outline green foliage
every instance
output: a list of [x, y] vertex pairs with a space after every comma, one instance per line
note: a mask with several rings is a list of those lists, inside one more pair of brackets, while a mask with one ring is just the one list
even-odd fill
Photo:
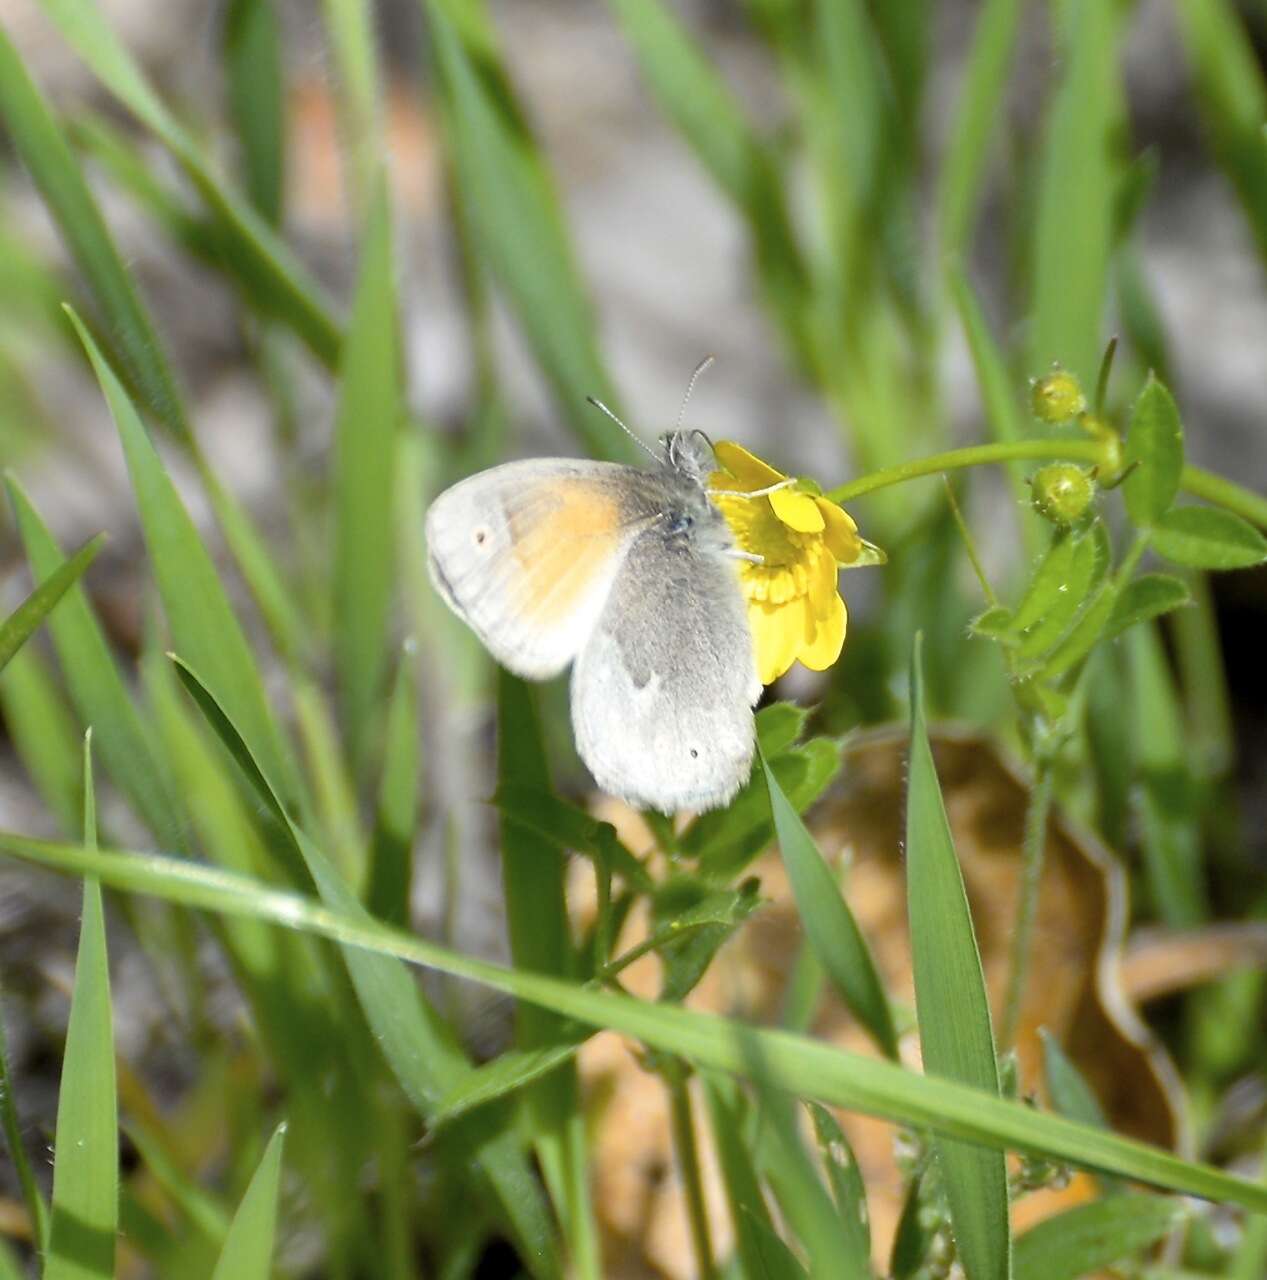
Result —
[[[1124, 1180], [1267, 1212], [1264, 1186], [1119, 1136], [1072, 1059], [1045, 1037], [1042, 1105], [999, 1064], [971, 914], [929, 745], [927, 715], [952, 709], [1018, 743], [1031, 774], [1020, 894], [998, 1050], [1010, 1049], [1024, 992], [1050, 811], [1072, 805], [1135, 863], [1137, 916], [1181, 929], [1216, 920], [1242, 893], [1225, 797], [1236, 744], [1206, 573], [1267, 562], [1267, 499], [1186, 462], [1180, 406], [1162, 381], [1171, 353], [1137, 243], [1141, 212], [1160, 197], [1155, 156], [1134, 154], [1119, 62], [1135, 17], [1129, 6], [1071, 0], [1038, 13], [1010, 0], [982, 5], [936, 180], [924, 173], [932, 6], [748, 0], [751, 52], [779, 88], [777, 130], [666, 0], [607, 0], [630, 65], [743, 232], [751, 289], [787, 362], [868, 475], [820, 479], [893, 551], [875, 615], [856, 610], [843, 660], [815, 710], [772, 700], [756, 713], [759, 765], [726, 809], [617, 829], [553, 789], [551, 705], [504, 672], [497, 681], [497, 763], [462, 731], [489, 697], [489, 664], [431, 595], [420, 531], [427, 499], [453, 474], [502, 460], [514, 415], [489, 338], [494, 298], [505, 306], [572, 435], [593, 455], [629, 460], [634, 449], [584, 403], [617, 398], [556, 182], [482, 3], [424, 0], [428, 85], [477, 366], [473, 408], [458, 441], [409, 415], [397, 299], [406, 295], [373, 7], [361, 0], [322, 5], [357, 278], [343, 319], [287, 240], [289, 50], [270, 2], [231, 0], [218, 31], [229, 139], [169, 104], [92, 0], [44, 0], [45, 10], [110, 102], [64, 121], [0, 30], [0, 126], [61, 239], [67, 273], [28, 243], [0, 172], [0, 446], [14, 465], [65, 448], [26, 376], [77, 336], [118, 431], [146, 554], [133, 583], [147, 610], [139, 655], [125, 652], [82, 578], [102, 540], [63, 556], [65, 514], [4, 475], [33, 592], [0, 623], [0, 701], [9, 742], [62, 841], [0, 831], [6, 854], [84, 878], [84, 908], [59, 1097], [51, 1202], [24, 1148], [14, 1079], [0, 1041], [0, 1117], [46, 1277], [109, 1276], [122, 1269], [220, 1277], [290, 1273], [292, 1241], [314, 1242], [322, 1275], [472, 1275], [488, 1240], [508, 1240], [529, 1275], [601, 1277], [607, 1264], [588, 1172], [594, 1151], [578, 1053], [599, 1030], [619, 1032], [664, 1084], [700, 1272], [774, 1278], [875, 1271], [866, 1182], [836, 1107], [903, 1125], [913, 1145], [891, 1275], [1072, 1276], [1120, 1262], [1134, 1273], [1185, 1217], [1176, 1200], [1124, 1190]], [[280, 470], [267, 537], [207, 462], [161, 324], [101, 212], [120, 201], [241, 303], [237, 349], [268, 400]], [[904, 1070], [891, 996], [812, 808], [844, 786], [841, 732], [899, 707], [905, 686], [911, 710], [905, 850], [917, 1028], [926, 1075]], [[1176, 7], [1205, 134], [1267, 256], [1266, 93], [1247, 24], [1222, 0]], [[189, 1100], [159, 1106], [132, 1062], [116, 1078], [101, 884], [171, 1005], [171, 1036], [197, 1048]], [[683, 1007], [767, 907], [763, 856], [776, 844], [805, 937], [783, 1004], [786, 1031]], [[472, 889], [463, 855], [496, 833], [510, 965], [411, 933], [414, 887], [445, 881], [437, 919]], [[1099, 1173], [1099, 1197], [1011, 1239], [1006, 1153]], [[920, 478], [988, 463], [1010, 468], [1020, 558], [977, 556], [981, 519], [966, 489], [951, 518]], [[1000, 144], [1023, 22], [1047, 15], [1058, 56], [1039, 114], [1010, 151]], [[454, 988], [417, 982], [413, 964], [514, 998], [515, 1042], [476, 1066]], [[1264, 1038], [1251, 1009], [1211, 1036], [1176, 1037], [1205, 1110], [1226, 1064], [1261, 1060]], [[950, 330], [962, 330], [979, 388], [985, 442], [952, 450], [943, 372]], [[209, 1021], [199, 954], [206, 938], [243, 998], [242, 1026], [227, 1038]], [[856, 1056], [810, 1036], [824, 992], [838, 996], [881, 1054]], [[1013, 256], [1002, 291], [974, 278], [980, 213], [998, 207]], [[313, 470], [300, 384], [316, 372], [336, 408], [329, 465]], [[736, 1244], [720, 1259], [702, 1181], [704, 1131], [716, 1156]], [[105, 851], [97, 849], [95, 788], [78, 740], [89, 727], [110, 793]], [[1247, 1280], [1266, 1256], [1260, 1215], [1218, 1267]], [[1106, 314], [1122, 320], [1120, 395], [1110, 389], [1116, 339], [1095, 371]], [[652, 955], [660, 967], [653, 1001], [626, 993], [631, 966]], [[218, 1127], [216, 1177], [185, 1142]], [[575, 896], [568, 858], [592, 870], [593, 914]], [[1196, 996], [1174, 1023], [1213, 1026]], [[918, 631], [928, 634], [928, 669], [905, 658]], [[138, 1166], [119, 1165], [119, 1108]], [[959, 529], [981, 594], [958, 571]], [[935, 238], [918, 213], [934, 191]], [[21, 1264], [0, 1248], [0, 1277]]]

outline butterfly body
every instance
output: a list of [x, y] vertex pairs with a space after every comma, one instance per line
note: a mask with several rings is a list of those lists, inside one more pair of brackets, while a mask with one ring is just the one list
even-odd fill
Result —
[[505, 464], [461, 481], [437, 498], [427, 517], [428, 560], [437, 590], [504, 667], [529, 679], [548, 679], [572, 662], [572, 716], [579, 753], [603, 789], [632, 803], [666, 812], [725, 804], [749, 777], [755, 737], [752, 709], [761, 691], [728, 525], [704, 488], [708, 463], [691, 432], [665, 437], [663, 461], [649, 470], [603, 462], [543, 459]]

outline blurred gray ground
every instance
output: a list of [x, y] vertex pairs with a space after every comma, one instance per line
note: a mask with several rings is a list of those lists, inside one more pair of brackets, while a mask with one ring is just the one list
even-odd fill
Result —
[[[493, 5], [509, 65], [553, 164], [612, 368], [631, 422], [649, 436], [673, 421], [691, 369], [706, 352], [719, 357], [691, 404], [692, 425], [749, 444], [792, 472], [811, 473], [830, 483], [850, 473], [836, 424], [789, 375], [779, 344], [754, 298], [740, 224], [656, 110], [604, 5], [566, 0], [503, 0]], [[1267, 300], [1264, 272], [1230, 192], [1202, 150], [1168, 2], [1147, 0], [1136, 9], [1125, 66], [1136, 147], [1158, 146], [1161, 175], [1144, 220], [1143, 264], [1165, 322], [1193, 460], [1267, 489], [1264, 358]], [[123, 200], [105, 200], [127, 259], [140, 276], [189, 389], [196, 429], [220, 473], [270, 528], [279, 468], [263, 401], [234, 332], [234, 303], [221, 284], [181, 259]], [[469, 403], [470, 360], [440, 185], [435, 130], [407, 91], [420, 77], [422, 29], [416, 0], [379, 3], [384, 54], [403, 90], [393, 111], [407, 270], [403, 290], [412, 394], [427, 416], [447, 428], [457, 428]], [[137, 635], [142, 615], [132, 497], [100, 396], [81, 369], [45, 358], [35, 372], [62, 439], [22, 463], [22, 478], [67, 545], [106, 528], [113, 540], [95, 579], [119, 635]], [[321, 107], [326, 71], [319, 7], [308, 0], [284, 0], [289, 70], [306, 103], [291, 180], [288, 234], [341, 300], [354, 268], [348, 225], [339, 202], [331, 115]], [[223, 114], [217, 43], [223, 5], [189, 0], [101, 0], [109, 20], [173, 100], [195, 120]], [[38, 1009], [65, 999], [45, 977], [70, 972], [78, 891], [0, 864], [0, 979], [25, 981]], [[777, 83], [730, 2], [698, 0], [680, 6], [757, 120], [774, 129], [782, 110]], [[105, 100], [39, 12], [38, 0], [0, 0], [0, 18], [49, 93], [64, 108]], [[497, 327], [520, 453], [575, 451], [507, 318]], [[935, 7], [934, 71], [926, 105], [932, 175], [978, 4], [953, 0]], [[975, 382], [962, 344], [952, 335], [945, 345], [944, 394], [960, 438], [982, 433]], [[6, 746], [0, 746], [0, 826], [53, 834]], [[151, 973], [138, 961], [116, 985], [125, 1035], [159, 1037]], [[1013, 106], [1017, 121], [1031, 121], [1054, 68], [1050, 51], [1032, 30], [1025, 39]], [[315, 377], [304, 388], [305, 460], [320, 467], [331, 431], [329, 388]], [[462, 909], [458, 935], [492, 952], [501, 945], [497, 913], [480, 893]], [[6, 193], [36, 244], [55, 257], [60, 251], [34, 196], [15, 179]], [[987, 220], [974, 269], [987, 296], [1001, 297], [1004, 263], [987, 248], [1000, 234]], [[15, 1026], [19, 1063], [57, 1032], [65, 1008]], [[20, 556], [12, 540], [0, 544], [0, 584], [17, 573]], [[48, 1116], [52, 1092], [23, 1097], [32, 1115]], [[866, 591], [850, 596], [855, 618], [866, 611]], [[195, 491], [187, 490], [197, 515], [207, 515]]]

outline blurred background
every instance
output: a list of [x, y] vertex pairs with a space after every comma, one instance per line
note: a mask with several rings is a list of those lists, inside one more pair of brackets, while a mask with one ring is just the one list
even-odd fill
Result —
[[[1181, 0], [842, 4], [831, 21], [800, 0], [682, 0], [666, 8], [681, 24], [665, 31], [636, 2], [495, 1], [464, 36], [476, 50], [490, 34], [509, 78], [476, 62], [480, 89], [502, 110], [503, 151], [489, 158], [459, 120], [464, 86], [422, 3], [384, 0], [372, 7], [380, 92], [360, 120], [321, 5], [275, 2], [276, 111], [282, 145], [272, 158], [247, 144], [259, 102], [240, 94], [227, 53], [257, 5], [186, 0], [102, 0], [107, 21], [218, 171], [245, 190], [342, 317], [350, 308], [371, 184], [359, 165], [381, 141], [390, 176], [404, 373], [420, 492], [509, 456], [590, 453], [624, 457], [627, 444], [583, 399], [602, 395], [649, 441], [674, 422], [692, 368], [715, 355], [690, 404], [688, 422], [824, 485], [961, 443], [1046, 433], [1028, 414], [1028, 382], [1058, 360], [1091, 387], [1108, 336], [1121, 338], [1107, 409], [1119, 424], [1150, 367], [1172, 388], [1184, 418], [1188, 458], [1259, 492], [1267, 488], [1267, 88], [1267, 4]], [[172, 360], [205, 462], [252, 518], [301, 602], [316, 600], [324, 583], [336, 389], [313, 344], [270, 331], [250, 285], [220, 263], [190, 175], [75, 55], [36, 0], [0, 0], [0, 23], [65, 125]], [[128, 476], [103, 399], [56, 304], [83, 291], [31, 180], [0, 130], [0, 452], [67, 547], [103, 529], [112, 537], [91, 578], [91, 598], [119, 654], [141, 653], [154, 604]], [[863, 535], [889, 550], [889, 568], [845, 576], [851, 630], [840, 664], [825, 677], [794, 669], [777, 692], [818, 707], [818, 728], [836, 734], [903, 715], [909, 635], [925, 627], [934, 710], [1020, 744], [998, 656], [964, 629], [983, 605], [936, 479], [852, 504]], [[1260, 656], [1267, 578], [1262, 570], [1220, 576], [1201, 597], [1200, 639], [1159, 632], [1183, 750], [1166, 766], [1193, 798], [1184, 836], [1204, 843], [1212, 919], [1262, 908], [1267, 857], [1267, 682]], [[406, 599], [392, 625], [421, 654], [424, 814], [415, 848], [412, 923], [487, 955], [506, 954], [487, 784], [492, 738], [488, 665], [453, 628]], [[56, 1057], [77, 923], [78, 890], [5, 863], [0, 869], [0, 960], [13, 1060], [31, 1130], [51, 1129]], [[988, 571], [1001, 587], [1027, 572], [1035, 547], [1022, 478], [996, 469], [970, 476], [959, 495]], [[0, 827], [59, 835], [59, 786], [12, 727], [33, 705], [0, 682]], [[161, 976], [121, 937], [116, 984], [121, 1052], [187, 1082], [190, 1050], [164, 1033]], [[1162, 783], [1135, 772], [1115, 799], [1070, 788], [1067, 803], [1123, 851], [1138, 846], [1137, 788]], [[1249, 1113], [1264, 1109], [1260, 1034], [1232, 1042], [1206, 1078], [1213, 1093], [1248, 1077]], [[231, 563], [194, 464], [170, 449], [172, 471], [219, 561]], [[22, 548], [8, 519], [0, 528], [0, 579], [9, 609], [27, 588]], [[577, 795], [587, 784], [570, 753], [565, 713], [549, 721], [557, 778]], [[499, 1011], [466, 993], [469, 1037], [496, 1047], [503, 1033]], [[1119, 653], [1097, 679], [1109, 709], [1136, 673]], [[270, 627], [230, 572], [251, 637], [267, 650]], [[1227, 1005], [1262, 1021], [1262, 984]], [[123, 834], [137, 830], [122, 801], [107, 812]], [[331, 624], [324, 604], [304, 615], [317, 633]], [[274, 660], [264, 674], [281, 688], [287, 663]], [[41, 714], [71, 718], [56, 692]]]

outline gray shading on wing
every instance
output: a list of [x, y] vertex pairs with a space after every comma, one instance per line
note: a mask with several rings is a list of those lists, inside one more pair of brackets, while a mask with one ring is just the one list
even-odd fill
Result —
[[761, 692], [745, 605], [734, 562], [720, 552], [704, 552], [657, 529], [644, 530], [632, 545], [590, 638], [577, 657], [572, 678], [572, 718], [579, 753], [601, 788], [631, 803], [667, 813], [715, 808], [726, 804], [749, 778], [755, 743], [753, 708]]

